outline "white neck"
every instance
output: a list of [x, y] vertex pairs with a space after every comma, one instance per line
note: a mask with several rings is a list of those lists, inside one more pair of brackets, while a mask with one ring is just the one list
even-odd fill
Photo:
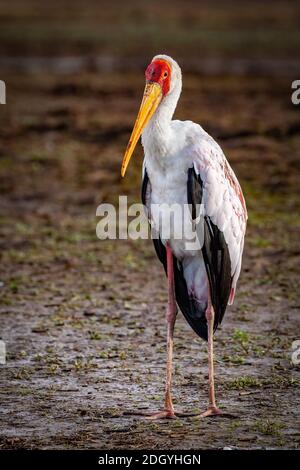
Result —
[[160, 104], [142, 133], [142, 144], [145, 151], [145, 155], [154, 155], [150, 158], [158, 158], [166, 156], [169, 152], [169, 148], [172, 138], [172, 134], [171, 123], [173, 115], [177, 105], [181, 90], [176, 91], [175, 89], [174, 91], [165, 97]]

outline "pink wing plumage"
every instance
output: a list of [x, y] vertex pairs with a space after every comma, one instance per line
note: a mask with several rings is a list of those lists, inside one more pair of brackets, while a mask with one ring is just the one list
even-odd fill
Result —
[[203, 186], [203, 197], [202, 202], [204, 206], [204, 215], [207, 215], [223, 234], [228, 247], [230, 257], [231, 265], [232, 286], [228, 304], [233, 303], [237, 281], [239, 277], [241, 268], [242, 257], [247, 220], [247, 214], [246, 205], [240, 185], [221, 148], [204, 130], [199, 145], [194, 144], [193, 161], [195, 172], [200, 176]]

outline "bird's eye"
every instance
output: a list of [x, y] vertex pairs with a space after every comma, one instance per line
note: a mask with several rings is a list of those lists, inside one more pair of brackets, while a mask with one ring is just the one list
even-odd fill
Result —
[[166, 70], [163, 75], [164, 79], [165, 78], [168, 76], [168, 72]]

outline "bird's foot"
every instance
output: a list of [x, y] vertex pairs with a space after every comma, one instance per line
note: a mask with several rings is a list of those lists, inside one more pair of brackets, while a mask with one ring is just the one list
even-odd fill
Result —
[[206, 417], [213, 416], [221, 415], [222, 413], [218, 407], [210, 405], [207, 410], [199, 415], [197, 415], [198, 418], [202, 418]]
[[145, 417], [149, 420], [164, 419], [176, 419], [177, 417], [173, 409], [168, 409], [170, 410], [165, 409], [157, 412], [155, 412]]

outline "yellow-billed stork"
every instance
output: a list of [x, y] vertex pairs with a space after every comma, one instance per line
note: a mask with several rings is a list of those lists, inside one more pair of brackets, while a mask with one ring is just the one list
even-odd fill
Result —
[[167, 365], [165, 403], [164, 409], [150, 416], [150, 418], [176, 417], [171, 394], [173, 335], [177, 312], [177, 304], [192, 328], [200, 337], [208, 341], [209, 383], [209, 404], [207, 410], [199, 416], [217, 415], [221, 412], [216, 406], [214, 386], [213, 343], [213, 334], [223, 318], [227, 305], [233, 302], [238, 278], [240, 273], [247, 219], [246, 205], [240, 185], [221, 148], [209, 134], [199, 125], [189, 121], [171, 120], [182, 90], [182, 78], [180, 66], [171, 57], [164, 55], [156, 55], [145, 71], [146, 84], [142, 101], [138, 115], [122, 162], [121, 175], [124, 176], [133, 151], [141, 135], [144, 152], [142, 198], [151, 225], [151, 204], [190, 204], [192, 217], [196, 220], [196, 206], [202, 203], [203, 213], [203, 238], [201, 246], [196, 250], [188, 250], [184, 239], [180, 240], [171, 233], [169, 239], [165, 239], [161, 236], [153, 240], [159, 260], [163, 263], [168, 279], [167, 338]]

